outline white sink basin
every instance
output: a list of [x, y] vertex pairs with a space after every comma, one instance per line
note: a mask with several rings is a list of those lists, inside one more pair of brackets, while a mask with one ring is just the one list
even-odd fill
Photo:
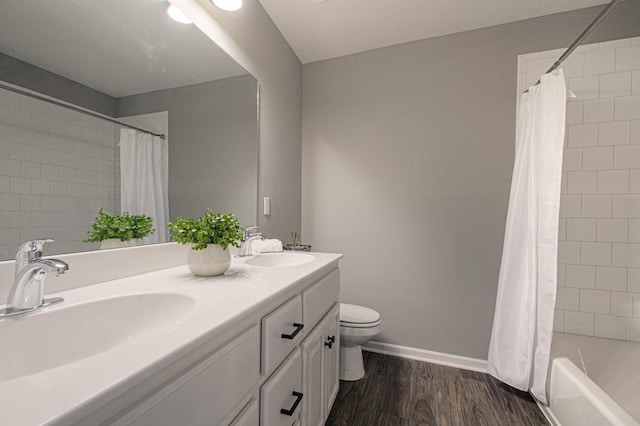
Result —
[[286, 267], [302, 265], [312, 261], [315, 257], [309, 254], [295, 253], [268, 253], [259, 255], [247, 260], [245, 263], [249, 265], [268, 267]]
[[189, 311], [196, 303], [189, 297], [177, 294], [163, 293], [146, 293], [102, 299], [53, 310], [44, 310], [39, 312], [11, 317], [0, 321], [0, 341], [2, 345], [0, 352], [0, 382], [33, 374], [72, 363], [134, 341], [140, 336], [163, 328]]

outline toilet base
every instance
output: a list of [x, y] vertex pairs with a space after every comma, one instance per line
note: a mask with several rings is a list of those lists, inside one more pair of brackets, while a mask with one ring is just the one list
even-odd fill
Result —
[[349, 381], [356, 381], [364, 377], [365, 373], [363, 361], [362, 350], [360, 345], [348, 346], [341, 345], [340, 350], [340, 380]]

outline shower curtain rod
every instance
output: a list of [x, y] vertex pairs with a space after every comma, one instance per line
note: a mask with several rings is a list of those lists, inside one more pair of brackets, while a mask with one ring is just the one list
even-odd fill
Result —
[[[557, 69], [564, 61], [584, 40], [600, 23], [609, 13], [621, 0], [612, 0], [598, 15], [580, 35], [576, 39], [564, 52], [545, 74], [549, 73]], [[540, 83], [540, 79], [536, 83], [536, 85]]]
[[113, 123], [121, 126], [139, 131], [148, 134], [159, 137], [161, 140], [165, 140], [165, 135], [161, 133], [157, 133], [131, 125], [90, 111], [79, 108], [42, 96], [32, 93], [0, 83], [0, 88], [19, 94], [52, 104], [58, 106], [77, 112], [99, 119]]
[[570, 55], [595, 28], [621, 0], [612, 0], [591, 23], [578, 37], [565, 51], [547, 72], [548, 73], [553, 71], [558, 68], [563, 61]]

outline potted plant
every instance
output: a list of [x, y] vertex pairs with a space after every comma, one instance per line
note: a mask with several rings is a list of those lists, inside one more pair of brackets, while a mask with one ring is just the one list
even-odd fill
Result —
[[120, 214], [113, 214], [100, 207], [99, 213], [88, 232], [88, 238], [84, 242], [101, 242], [101, 249], [126, 247], [136, 245], [136, 240], [150, 235], [155, 231], [152, 225], [153, 219], [145, 215], [132, 215], [127, 212]]
[[207, 209], [206, 214], [195, 220], [191, 218], [179, 217], [168, 224], [173, 239], [177, 242], [183, 244], [190, 244], [192, 249], [188, 250], [187, 264], [192, 273], [199, 276], [213, 276], [222, 274], [230, 267], [231, 257], [228, 248], [231, 245], [239, 248], [239, 242], [243, 236], [240, 224], [233, 214], [214, 213], [211, 209]]

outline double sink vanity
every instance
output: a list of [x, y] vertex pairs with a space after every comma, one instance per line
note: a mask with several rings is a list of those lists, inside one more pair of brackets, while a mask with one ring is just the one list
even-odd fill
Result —
[[[338, 390], [339, 348], [339, 304], [340, 276], [338, 266], [341, 255], [318, 253], [277, 253], [233, 260], [230, 268], [224, 276], [205, 278], [192, 275], [184, 265], [97, 282], [56, 292], [53, 296], [64, 297], [62, 303], [0, 320], [0, 409], [3, 424], [20, 425], [250, 425], [324, 425]], [[113, 250], [144, 263], [144, 247]], [[96, 258], [88, 262], [83, 272], [97, 270], [91, 264], [113, 269], [119, 266]], [[74, 273], [74, 262], [70, 260], [67, 276]], [[102, 253], [85, 253], [86, 259]], [[57, 279], [52, 277], [47, 280], [47, 287]]]

